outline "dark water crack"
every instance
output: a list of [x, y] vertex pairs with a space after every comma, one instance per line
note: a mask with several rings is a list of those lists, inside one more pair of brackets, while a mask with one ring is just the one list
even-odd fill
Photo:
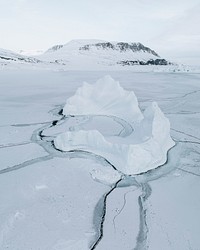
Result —
[[50, 160], [51, 159], [53, 159], [53, 156], [49, 155], [45, 156], [44, 156], [29, 160], [19, 164], [15, 165], [11, 167], [10, 167], [0, 170], [0, 174], [4, 174], [10, 172], [21, 169], [34, 164], [37, 163]]
[[19, 146], [30, 144], [31, 144], [33, 143], [29, 141], [25, 141], [25, 142], [18, 143], [14, 143], [4, 144], [2, 145], [1, 143], [0, 148], [7, 148]]
[[200, 174], [195, 173], [191, 171], [186, 170], [181, 168], [176, 168], [179, 169], [181, 171], [191, 174], [195, 176], [200, 177]]
[[142, 190], [142, 194], [138, 197], [138, 201], [140, 214], [140, 223], [139, 232], [137, 238], [137, 242], [135, 247], [134, 250], [144, 250], [148, 249], [147, 241], [148, 235], [149, 230], [147, 222], [147, 205], [146, 203], [152, 191], [150, 185], [147, 183], [137, 183], [141, 186]]
[[196, 139], [200, 141], [200, 138], [199, 138], [195, 136], [184, 132], [176, 129], [171, 128], [171, 130], [175, 131], [175, 132], [183, 134], [192, 138]]
[[184, 98], [190, 95], [194, 94], [198, 92], [200, 92], [200, 90], [197, 90], [187, 93], [180, 97], [180, 98]]
[[185, 140], [181, 140], [173, 139], [177, 142], [182, 143], [197, 144], [200, 145], [200, 142], [191, 141]]
[[173, 112], [175, 113], [171, 112], [165, 112], [165, 115], [178, 115], [176, 114], [181, 115], [191, 115], [200, 114], [200, 112], [196, 112], [186, 111], [181, 111], [177, 112]]
[[[161, 102], [166, 101], [171, 101], [181, 99], [186, 97], [190, 95], [192, 95], [196, 93], [200, 92], [199, 88], [198, 90], [193, 91], [180, 95], [182, 96], [178, 96], [167, 98], [168, 97], [164, 98], [160, 99], [161, 98], [158, 98], [155, 100]], [[139, 99], [140, 104], [141, 103], [145, 102], [143, 103], [148, 102], [152, 102], [152, 99], [142, 99], [144, 100], [140, 99], [142, 100]]]
[[110, 194], [116, 189], [118, 185], [122, 180], [122, 178], [120, 178], [114, 185], [110, 190], [108, 193], [106, 193], [100, 201], [100, 203], [103, 203], [102, 213], [99, 227], [99, 234], [97, 239], [90, 248], [90, 250], [92, 250], [96, 249], [97, 246], [102, 239], [103, 237], [104, 229], [103, 231], [104, 227], [104, 223], [106, 214], [107, 206], [107, 200]]

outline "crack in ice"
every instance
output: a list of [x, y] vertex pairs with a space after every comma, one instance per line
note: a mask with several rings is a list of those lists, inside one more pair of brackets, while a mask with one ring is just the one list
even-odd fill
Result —
[[176, 168], [179, 169], [181, 171], [191, 174], [195, 176], [200, 177], [200, 174], [195, 173], [181, 168]]
[[113, 218], [113, 224], [115, 232], [116, 232], [116, 230], [115, 221], [118, 216], [120, 216], [120, 215], [124, 209], [126, 205], [126, 201], [127, 203], [126, 198], [127, 194], [128, 194], [135, 191], [135, 188], [134, 190], [130, 190], [125, 193], [124, 192], [123, 199], [123, 204], [121, 208], [118, 212]]
[[147, 222], [147, 207], [146, 202], [151, 194], [152, 191], [150, 185], [147, 183], [137, 183], [141, 186], [142, 190], [142, 194], [138, 197], [138, 201], [140, 213], [140, 226], [137, 238], [137, 242], [135, 247], [134, 250], [144, 250], [148, 249], [147, 242], [148, 234], [149, 230]]
[[200, 140], [200, 138], [199, 138], [195, 136], [184, 132], [179, 130], [177, 130], [173, 128], [170, 129], [178, 133], [180, 133], [193, 138], [199, 140]]
[[92, 250], [96, 249], [96, 248], [101, 240], [102, 240], [103, 236], [104, 223], [106, 214], [107, 202], [107, 200], [110, 194], [116, 189], [118, 185], [122, 180], [122, 178], [120, 178], [114, 185], [110, 190], [110, 191], [103, 196], [103, 212], [101, 218], [99, 229], [99, 234], [97, 239], [90, 248], [90, 250]]
[[51, 159], [53, 159], [53, 156], [49, 155], [45, 156], [44, 156], [29, 160], [26, 161], [22, 163], [15, 165], [11, 167], [10, 167], [0, 170], [0, 174], [4, 174], [10, 172], [15, 171], [20, 169], [34, 164], [37, 163], [50, 160]]
[[32, 142], [30, 141], [25, 141], [27, 142], [16, 143], [12, 143], [0, 145], [0, 148], [7, 148], [19, 146], [23, 145], [32, 144]]

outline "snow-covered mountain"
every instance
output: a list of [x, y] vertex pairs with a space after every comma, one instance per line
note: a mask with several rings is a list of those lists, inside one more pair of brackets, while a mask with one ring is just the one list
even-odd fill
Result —
[[19, 54], [11, 51], [10, 50], [0, 49], [0, 63], [5, 65], [12, 62], [27, 63], [39, 63], [40, 61], [40, 60], [33, 57], [30, 57], [22, 55]]
[[70, 67], [76, 67], [80, 66], [84, 68], [90, 66], [112, 66], [119, 65], [123, 66], [138, 65], [164, 65], [171, 64], [166, 59], [162, 58], [153, 50], [147, 47], [140, 43], [113, 42], [106, 41], [100, 40], [74, 40], [64, 45], [56, 45], [49, 49], [43, 54], [37, 57], [38, 58], [43, 61], [54, 63], [62, 64], [66, 65]]

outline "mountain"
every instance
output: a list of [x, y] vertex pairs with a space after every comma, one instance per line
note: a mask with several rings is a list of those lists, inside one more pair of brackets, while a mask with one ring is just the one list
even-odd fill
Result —
[[0, 65], [17, 64], [15, 65], [22, 64], [31, 65], [33, 64], [38, 67], [51, 68], [74, 69], [95, 69], [106, 68], [111, 66], [120, 68], [125, 67], [125, 68], [136, 65], [167, 65], [172, 64], [165, 59], [161, 57], [153, 50], [147, 47], [140, 43], [114, 42], [105, 41], [101, 40], [74, 40], [64, 45], [56, 45], [47, 50], [45, 53], [39, 55], [29, 56], [24, 51], [20, 51], [21, 54], [10, 51], [4, 49], [0, 49]]
[[40, 61], [40, 60], [35, 58], [22, 55], [19, 54], [11, 51], [10, 50], [0, 49], [0, 63], [4, 65], [8, 65], [6, 64], [13, 62], [13, 63], [17, 62], [22, 63], [39, 63]]
[[140, 43], [114, 42], [105, 41], [101, 40], [74, 40], [64, 45], [56, 45], [49, 49], [43, 54], [37, 57], [38, 58], [43, 61], [54, 63], [62, 64], [71, 67], [76, 67], [80, 66], [84, 68], [89, 66], [91, 67], [96, 66], [114, 66], [119, 65], [123, 66], [142, 65], [166, 65], [171, 64], [166, 59], [162, 58], [153, 50], [147, 47]]

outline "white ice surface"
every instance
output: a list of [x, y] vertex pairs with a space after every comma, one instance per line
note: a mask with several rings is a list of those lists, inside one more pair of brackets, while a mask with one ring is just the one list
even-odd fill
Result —
[[190, 175], [179, 170], [175, 172], [173, 177], [166, 177], [151, 183], [152, 191], [152, 195], [149, 197], [148, 204], [149, 209], [148, 214], [149, 233], [148, 238], [149, 250], [153, 250], [161, 248], [163, 250], [167, 250], [171, 249], [176, 250], [186, 250], [190, 249], [199, 250], [199, 226], [200, 220], [199, 213], [200, 201], [198, 197], [199, 189], [199, 177], [190, 174]]
[[41, 127], [41, 123], [40, 125], [31, 125], [25, 126], [27, 125], [11, 126], [0, 126], [0, 148], [15, 146], [16, 145], [29, 143], [31, 142], [30, 140], [34, 130], [35, 130]]

